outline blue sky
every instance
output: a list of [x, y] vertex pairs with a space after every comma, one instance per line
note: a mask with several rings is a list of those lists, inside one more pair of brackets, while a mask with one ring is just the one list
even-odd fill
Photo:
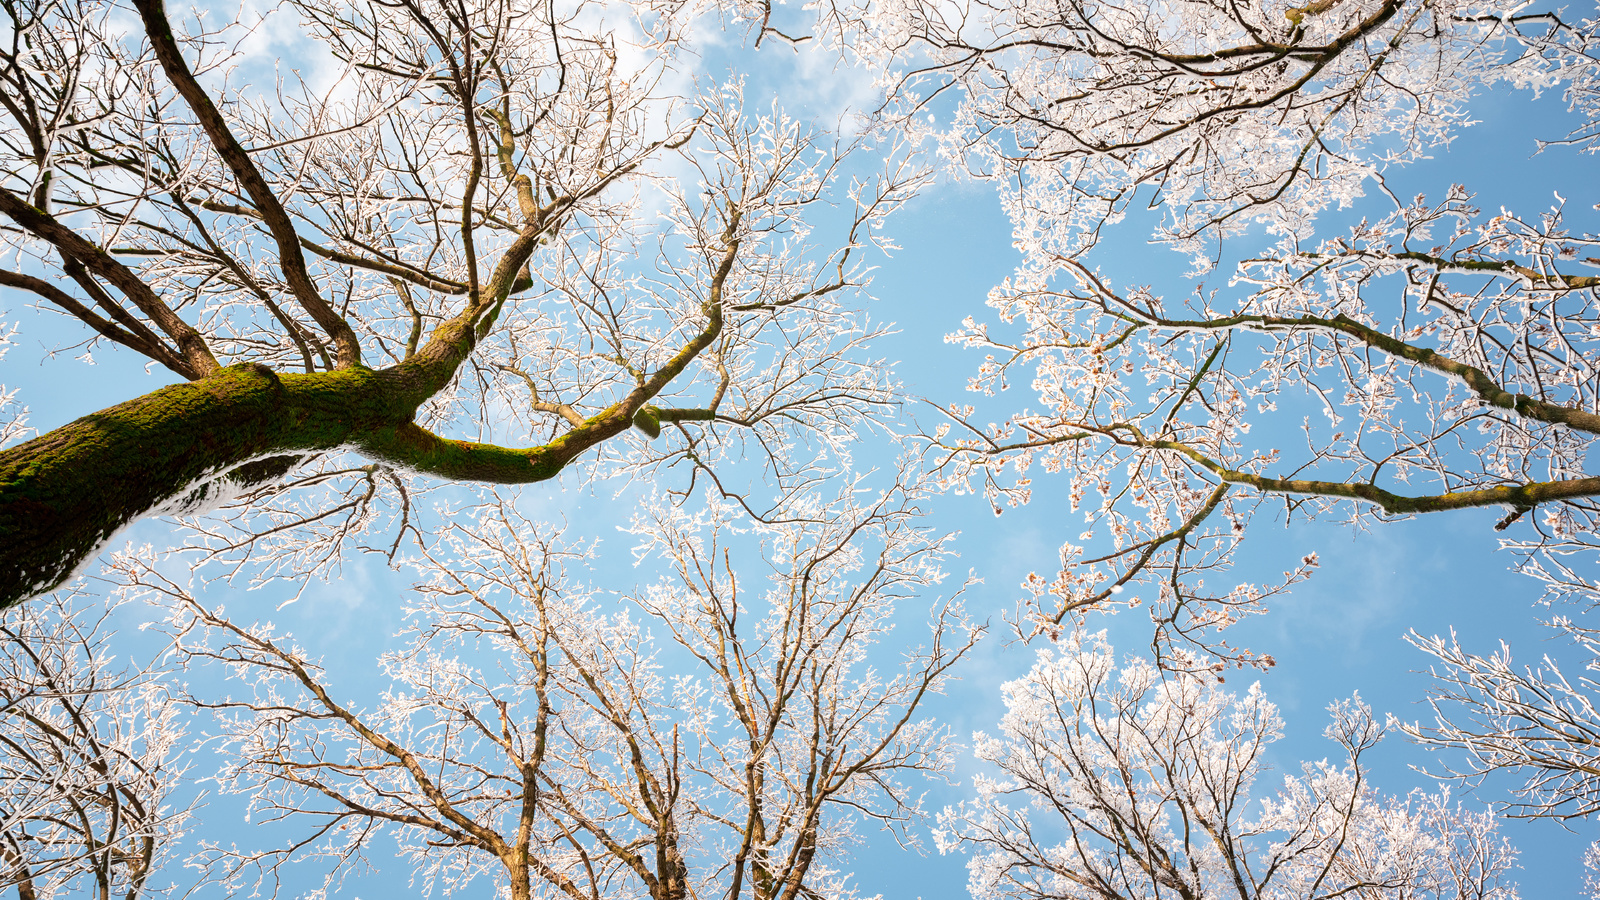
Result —
[[[1364, 533], [1302, 521], [1288, 527], [1259, 516], [1236, 564], [1239, 580], [1269, 580], [1307, 552], [1319, 552], [1323, 566], [1310, 581], [1237, 630], [1239, 642], [1273, 654], [1280, 665], [1259, 678], [1288, 721], [1288, 737], [1276, 747], [1276, 764], [1282, 772], [1335, 750], [1320, 737], [1326, 704], [1357, 691], [1378, 711], [1413, 720], [1422, 714], [1425, 658], [1400, 639], [1409, 627], [1428, 635], [1455, 628], [1470, 649], [1486, 653], [1504, 638], [1522, 660], [1564, 650], [1540, 629], [1535, 584], [1509, 571], [1510, 557], [1494, 552], [1497, 511], [1487, 510], [1393, 524]], [[881, 346], [910, 394], [957, 402], [979, 357], [942, 342], [966, 315], [984, 316], [983, 297], [1017, 262], [1008, 227], [989, 186], [944, 182], [917, 199], [890, 226], [904, 250], [883, 261], [873, 286], [875, 317], [897, 323], [897, 334]], [[1559, 188], [1582, 211], [1597, 203], [1594, 159], [1557, 147], [1534, 158], [1532, 138], [1562, 133], [1560, 99], [1499, 91], [1473, 106], [1480, 123], [1465, 130], [1452, 146], [1401, 176], [1407, 190], [1440, 193], [1453, 181], [1468, 185], [1482, 208], [1541, 209]], [[39, 431], [151, 389], [167, 379], [126, 353], [102, 347], [92, 367], [57, 349], [80, 338], [77, 328], [48, 313], [36, 313], [16, 294], [0, 294], [0, 304], [22, 328], [19, 344], [0, 365], [0, 383], [19, 388]], [[1082, 525], [1064, 517], [1056, 488], [1045, 480], [1031, 506], [995, 517], [981, 498], [948, 496], [933, 506], [934, 525], [958, 533], [956, 572], [970, 568], [984, 580], [971, 611], [995, 619], [1014, 608], [1027, 571], [1053, 572], [1058, 544]], [[298, 605], [274, 612], [281, 598], [258, 595], [229, 603], [237, 612], [246, 603], [330, 654], [335, 677], [355, 692], [376, 687], [365, 664], [398, 620], [396, 599], [407, 580], [370, 558], [352, 559], [337, 582], [314, 587]], [[998, 629], [961, 671], [961, 681], [930, 710], [964, 736], [996, 724], [1000, 683], [1027, 670], [1033, 655]], [[859, 884], [869, 896], [942, 898], [965, 897], [963, 860], [904, 853], [887, 840], [873, 840], [856, 861]], [[1504, 827], [1523, 852], [1523, 896], [1570, 896], [1579, 889], [1581, 849], [1600, 834], [1592, 823], [1576, 822], [1570, 832], [1550, 823], [1509, 823]], [[603, 552], [623, 557], [628, 541], [614, 532], [628, 507], [605, 486], [585, 491], [572, 479], [523, 492], [541, 517], [565, 517], [590, 534], [607, 536]], [[1146, 246], [1135, 226], [1099, 251], [1098, 262], [1109, 277], [1152, 281], [1168, 294], [1189, 293], [1184, 259]], [[780, 44], [768, 53], [789, 102], [822, 113], [855, 93], [860, 81], [820, 67], [812, 57], [792, 58]], [[1411, 768], [1428, 758], [1396, 734], [1371, 758], [1378, 785], [1399, 792], [1433, 784]], [[1137, 651], [1149, 640], [1143, 616], [1128, 614], [1090, 624], [1110, 628], [1119, 650]], [[349, 893], [401, 897], [407, 875], [394, 869], [354, 882]], [[244, 834], [229, 803], [215, 799], [205, 819], [208, 837]], [[931, 808], [960, 799], [973, 764], [964, 758], [952, 786], [931, 786]], [[164, 525], [146, 522], [129, 537], [165, 544]], [[1490, 783], [1468, 797], [1471, 803], [1499, 799], [1501, 785]], [[917, 417], [934, 423], [936, 412], [913, 404]], [[1256, 675], [1232, 676], [1241, 689]]]
[[[1300, 760], [1324, 759], [1338, 749], [1321, 737], [1327, 704], [1357, 691], [1379, 713], [1414, 721], [1425, 714], [1426, 658], [1401, 639], [1409, 628], [1426, 635], [1456, 630], [1466, 648], [1486, 655], [1505, 639], [1518, 661], [1534, 663], [1547, 652], [1574, 672], [1582, 665], [1538, 623], [1556, 611], [1534, 607], [1540, 585], [1509, 570], [1512, 559], [1496, 551], [1498, 510], [1480, 510], [1378, 526], [1365, 533], [1334, 525], [1257, 516], [1235, 564], [1238, 581], [1269, 581], [1308, 552], [1318, 552], [1322, 565], [1313, 577], [1262, 615], [1230, 631], [1237, 643], [1273, 654], [1280, 664], [1264, 675], [1233, 673], [1239, 690], [1258, 677], [1287, 720], [1286, 738], [1275, 747], [1278, 771], [1296, 771]], [[991, 196], [962, 184], [922, 198], [910, 209], [900, 235], [908, 251], [885, 265], [874, 287], [884, 315], [900, 324], [900, 371], [915, 393], [956, 399], [981, 356], [937, 343], [1016, 262], [1004, 219]], [[1554, 190], [1568, 198], [1573, 230], [1596, 231], [1594, 157], [1556, 146], [1536, 155], [1535, 137], [1556, 138], [1567, 132], [1564, 102], [1554, 93], [1534, 101], [1528, 93], [1501, 89], [1477, 99], [1472, 108], [1476, 122], [1433, 158], [1389, 178], [1397, 195], [1440, 194], [1452, 183], [1464, 183], [1486, 212], [1505, 207], [1528, 215], [1551, 205]], [[961, 530], [963, 556], [982, 573], [997, 610], [1012, 609], [1027, 571], [1051, 572], [1057, 546], [1082, 528], [1079, 516], [1061, 516], [1047, 477], [1039, 478], [1031, 506], [995, 517], [981, 498], [947, 498], [939, 516]], [[1600, 835], [1592, 822], [1567, 823], [1569, 829], [1547, 822], [1507, 822], [1503, 828], [1521, 850], [1523, 896], [1574, 896], [1582, 885], [1581, 850]], [[1145, 245], [1136, 222], [1096, 253], [1102, 274], [1118, 284], [1153, 284], [1159, 294], [1187, 295], [1186, 259]], [[1029, 651], [991, 641], [944, 715], [962, 730], [993, 727], [995, 684], [1026, 671]], [[1428, 765], [1429, 755], [1394, 733], [1371, 757], [1374, 782], [1387, 791], [1434, 790], [1436, 784], [1411, 768]], [[1091, 621], [1091, 628], [1109, 627], [1119, 651], [1136, 652], [1148, 645], [1148, 620], [1139, 613]], [[1474, 804], [1502, 799], [1504, 782], [1491, 782], [1468, 794], [1460, 784], [1452, 792]], [[928, 897], [942, 896], [943, 860], [918, 875]], [[1360, 206], [1327, 217], [1356, 221], [1367, 211]], [[1294, 426], [1306, 411], [1287, 408], [1276, 414]]]

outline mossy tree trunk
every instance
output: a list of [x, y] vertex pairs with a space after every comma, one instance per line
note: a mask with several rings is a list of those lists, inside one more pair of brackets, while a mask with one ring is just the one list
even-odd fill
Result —
[[[729, 188], [697, 250], [704, 254], [698, 308], [678, 306], [669, 333], [680, 337], [669, 357], [653, 344], [648, 365], [619, 360], [628, 378], [582, 392], [600, 400], [583, 411], [535, 399], [535, 409], [559, 411], [566, 431], [531, 449], [499, 447], [436, 436], [414, 422], [418, 408], [450, 386], [461, 366], [494, 330], [509, 302], [531, 285], [530, 259], [652, 155], [683, 146], [700, 126], [690, 123], [658, 140], [646, 140], [639, 109], [617, 105], [626, 83], [603, 46], [584, 64], [572, 49], [550, 63], [558, 95], [527, 108], [503, 66], [481, 66], [483, 35], [525, 27], [507, 16], [471, 23], [419, 21], [440, 59], [459, 63], [448, 80], [399, 72], [414, 59], [384, 43], [390, 32], [371, 22], [370, 65], [358, 71], [433, 93], [434, 110], [451, 110], [465, 158], [460, 196], [414, 198], [433, 249], [415, 254], [342, 237], [355, 250], [325, 247], [303, 236], [329, 233], [325, 214], [288, 208], [279, 194], [304, 196], [274, 184], [260, 160], [275, 157], [236, 135], [225, 113], [236, 96], [213, 97], [191, 69], [160, 0], [133, 0], [146, 40], [136, 48], [120, 34], [105, 37], [105, 45], [142, 60], [168, 80], [136, 121], [152, 118], [190, 135], [213, 156], [179, 165], [162, 141], [130, 148], [111, 125], [72, 131], [74, 154], [54, 149], [65, 137], [39, 109], [67, 116], [95, 96], [58, 95], [50, 78], [91, 86], [106, 68], [76, 37], [76, 19], [51, 30], [49, 16], [71, 16], [47, 2], [27, 7], [40, 18], [38, 66], [61, 70], [48, 78], [18, 77], [4, 86], [24, 99], [5, 108], [34, 150], [13, 160], [25, 175], [0, 182], [0, 217], [56, 279], [0, 269], [0, 286], [28, 292], [82, 322], [102, 339], [142, 354], [188, 380], [89, 415], [0, 454], [0, 609], [61, 584], [121, 530], [149, 513], [187, 508], [280, 476], [305, 457], [347, 448], [383, 463], [451, 480], [525, 484], [551, 478], [582, 452], [637, 425], [653, 437], [664, 422], [714, 419], [714, 410], [662, 410], [648, 405], [723, 334], [723, 291], [740, 249], [744, 206], [760, 207], [764, 194]], [[260, 362], [224, 364], [205, 329], [180, 315], [193, 296], [220, 283], [283, 330], [272, 368]], [[329, 299], [334, 289], [308, 267], [307, 252], [338, 272], [393, 285], [413, 324], [397, 363], [378, 370], [364, 364], [360, 341], [386, 339], [372, 325]], [[607, 113], [548, 131], [552, 149], [529, 136], [559, 99]], [[145, 179], [128, 216], [150, 212], [155, 223], [96, 220], [95, 190], [103, 190], [120, 217], [128, 176]], [[143, 258], [175, 243], [172, 259], [203, 273], [189, 280], [123, 264], [124, 253]], [[268, 285], [217, 236], [245, 240], [277, 269]], [[52, 199], [57, 168], [72, 173], [71, 204]], [[232, 231], [214, 233], [195, 209], [227, 216]], [[437, 257], [462, 261], [442, 275], [415, 261]], [[276, 368], [296, 347], [304, 372]], [[393, 14], [426, 18], [425, 9], [407, 6]], [[192, 230], [178, 235], [161, 216]], [[411, 292], [426, 294], [426, 317]], [[492, 235], [493, 259], [482, 235]]]
[[206, 496], [281, 476], [301, 455], [351, 447], [372, 459], [447, 479], [500, 484], [532, 483], [552, 478], [580, 453], [627, 430], [637, 417], [655, 422], [674, 413], [645, 405], [718, 336], [723, 318], [713, 305], [706, 328], [628, 395], [546, 444], [530, 448], [510, 448], [439, 437], [412, 422], [417, 408], [441, 387], [456, 364], [443, 350], [452, 345], [448, 327], [414, 360], [382, 371], [359, 367], [307, 374], [277, 373], [260, 364], [228, 366], [203, 379], [164, 388], [82, 418], [28, 442], [0, 452], [0, 595], [0, 609], [58, 586], [119, 531], [144, 516], [174, 504], [201, 502]]

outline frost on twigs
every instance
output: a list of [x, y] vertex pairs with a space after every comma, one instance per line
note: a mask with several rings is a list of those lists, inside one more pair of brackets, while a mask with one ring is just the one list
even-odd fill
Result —
[[1459, 185], [1438, 199], [1389, 197], [1390, 212], [1314, 242], [1288, 238], [1239, 264], [1229, 287], [1172, 298], [1147, 287], [1120, 288], [1110, 275], [1078, 261], [1058, 260], [1055, 280], [1013, 281], [990, 296], [1007, 333], [970, 325], [954, 339], [988, 353], [977, 387], [1029, 378], [1034, 394], [1029, 407], [987, 424], [979, 411], [949, 409], [950, 426], [925, 436], [934, 471], [950, 485], [984, 493], [997, 506], [1027, 503], [1045, 475], [1065, 481], [1069, 505], [1085, 517], [1082, 536], [1063, 545], [1060, 575], [1029, 578], [1030, 618], [1048, 633], [1083, 611], [1135, 601], [1151, 605], [1163, 644], [1224, 626], [1310, 574], [1314, 553], [1273, 586], [1234, 585], [1220, 576], [1258, 512], [1278, 508], [1284, 518], [1321, 517], [1365, 527], [1396, 518], [1485, 507], [1501, 509], [1497, 526], [1526, 571], [1547, 584], [1547, 598], [1593, 602], [1600, 479], [1586, 467], [1600, 424], [1596, 279], [1563, 260], [1600, 255], [1600, 237], [1568, 231], [1562, 201], [1535, 217], [1482, 214]]
[[[1470, 188], [1441, 183], [1426, 197], [1400, 197], [1387, 180], [1401, 166], [1428, 156], [1468, 122], [1474, 92], [1497, 82], [1568, 93], [1579, 142], [1594, 140], [1597, 20], [1518, 0], [1342, 0], [1331, 2], [974, 3], [896, 0], [874, 6], [865, 39], [896, 59], [885, 116], [937, 133], [944, 152], [964, 170], [995, 185], [1023, 261], [989, 296], [990, 317], [970, 316], [947, 340], [974, 349], [973, 406], [941, 398], [948, 420], [925, 433], [931, 468], [952, 487], [983, 494], [998, 512], [1051, 490], [1086, 521], [1061, 535], [1061, 568], [1029, 577], [1023, 633], [1058, 634], [1083, 612], [1138, 603], [1153, 610], [1161, 644], [1200, 642], [1201, 652], [1248, 665], [1258, 660], [1215, 634], [1309, 572], [1301, 564], [1276, 583], [1239, 585], [1222, 571], [1263, 504], [1285, 517], [1332, 517], [1361, 527], [1391, 518], [1481, 506], [1497, 508], [1509, 542], [1558, 596], [1580, 583], [1566, 567], [1575, 553], [1592, 559], [1600, 478], [1584, 468], [1600, 419], [1595, 366], [1596, 237], [1571, 223], [1562, 195], [1494, 216], [1473, 208]], [[1190, 258], [1194, 277], [1225, 267], [1205, 283], [1151, 283], [1148, 272], [1111, 266], [1109, 251], [1149, 237], [1155, 242], [1127, 260], [1170, 248]], [[1368, 217], [1353, 227], [1330, 227], [1327, 211], [1359, 204]], [[935, 128], [922, 121], [927, 111], [954, 112]], [[1136, 207], [1152, 230], [1133, 232]]]
[[[197, 686], [186, 699], [199, 715], [214, 718], [227, 762], [217, 781], [249, 800], [253, 824], [295, 837], [257, 847], [210, 844], [195, 859], [208, 880], [238, 892], [277, 882], [285, 866], [302, 862], [327, 873], [322, 892], [332, 892], [384, 836], [395, 841], [424, 889], [451, 892], [494, 886], [517, 900], [546, 895], [681, 898], [687, 896], [854, 896], [843, 861], [856, 823], [865, 821], [902, 833], [921, 816], [920, 779], [949, 767], [949, 732], [923, 716], [921, 706], [980, 635], [961, 613], [959, 590], [938, 596], [943, 542], [920, 527], [914, 496], [897, 487], [869, 501], [852, 492], [805, 502], [816, 516], [787, 524], [735, 526], [718, 511], [699, 516], [671, 504], [649, 506], [639, 530], [661, 562], [661, 577], [622, 600], [585, 584], [591, 547], [524, 517], [506, 495], [450, 511], [437, 538], [407, 562], [418, 575], [396, 648], [380, 656], [381, 696], [358, 703], [319, 660], [271, 625], [238, 621], [137, 560], [126, 560], [118, 577], [166, 606], [178, 659], [197, 675], [215, 666], [232, 677], [229, 698]], [[883, 654], [898, 602], [934, 609], [918, 645]]]
[[1299, 773], [1271, 779], [1266, 759], [1284, 724], [1257, 684], [1241, 695], [1226, 693], [1214, 680], [1188, 674], [1165, 674], [1144, 659], [1130, 658], [1119, 666], [1104, 636], [1077, 633], [1040, 657], [1027, 675], [1004, 686], [1006, 711], [997, 735], [975, 734], [975, 752], [995, 770], [975, 779], [975, 799], [940, 814], [940, 850], [969, 854], [969, 889], [978, 900], [1088, 900], [1106, 897], [1139, 898], [1237, 896], [1290, 900], [1348, 895], [1396, 900], [1403, 898], [1513, 900], [1518, 894], [1509, 879], [1517, 854], [1495, 830], [1495, 816], [1451, 804], [1448, 793], [1384, 796], [1368, 782], [1361, 760], [1384, 732], [1358, 697], [1332, 704], [1327, 736], [1338, 745], [1343, 761], [1302, 763]]
[[401, 551], [422, 542], [437, 482], [400, 468], [367, 462], [352, 453], [337, 452], [301, 458], [284, 477], [248, 487], [211, 514], [183, 518], [186, 544], [174, 553], [207, 578], [255, 589], [286, 585], [294, 591], [285, 602], [293, 602], [310, 586], [339, 576], [348, 557], [356, 553], [377, 554], [391, 565], [401, 558]]
[[[27, 425], [28, 409], [16, 401], [17, 388], [7, 389], [4, 385], [0, 385], [0, 448], [5, 447], [32, 434], [34, 430]], [[8, 324], [0, 318], [0, 360], [4, 359], [7, 354], [16, 343], [17, 326]]]
[[140, 355], [189, 383], [115, 407], [119, 414], [0, 451], [0, 515], [9, 530], [29, 527], [31, 504], [45, 504], [92, 535], [38, 525], [25, 541], [0, 546], [0, 604], [30, 592], [13, 570], [71, 571], [95, 543], [189, 489], [189, 467], [215, 473], [267, 457], [282, 461], [198, 529], [201, 554], [253, 582], [331, 574], [346, 553], [372, 550], [393, 558], [422, 532], [412, 502], [427, 480], [501, 484], [672, 471], [698, 488], [745, 459], [787, 482], [817, 457], [846, 461], [859, 434], [883, 427], [899, 389], [871, 346], [885, 331], [861, 309], [875, 259], [895, 247], [881, 226], [930, 179], [904, 138], [840, 134], [745, 92], [741, 76], [700, 79], [702, 41], [724, 42], [706, 5], [611, 2], [568, 8], [524, 0], [501, 3], [292, 2], [275, 15], [321, 64], [264, 89], [254, 75], [278, 63], [250, 33], [261, 22], [185, 18], [150, 0], [25, 0], [12, 15], [22, 49], [0, 50], [7, 98], [0, 152], [0, 208], [9, 240], [0, 285], [66, 315], [90, 343]]
[[891, 78], [891, 112], [913, 118], [944, 94], [957, 94], [955, 113], [941, 135], [944, 149], [973, 173], [1005, 183], [1001, 196], [1029, 264], [1047, 270], [1056, 258], [1079, 258], [1138, 200], [1160, 209], [1156, 237], [1192, 254], [1203, 269], [1217, 241], [1263, 223], [1270, 234], [1304, 236], [1317, 211], [1361, 197], [1372, 173], [1418, 159], [1449, 138], [1468, 115], [1467, 100], [1479, 86], [1504, 79], [1538, 88], [1593, 71], [1593, 61], [1582, 57], [1593, 22], [1566, 25], [1517, 3], [1474, 0], [1353, 0], [1297, 6], [1278, 0], [1218, 5], [1164, 0], [1117, 6], [1083, 2], [990, 4], [895, 0], [874, 5], [865, 41], [900, 51], [901, 75]]
[[1505, 773], [1522, 782], [1511, 790], [1518, 799], [1507, 804], [1506, 813], [1518, 817], [1578, 820], [1600, 813], [1600, 711], [1595, 706], [1600, 697], [1600, 632], [1566, 618], [1555, 618], [1550, 626], [1571, 641], [1585, 661], [1581, 673], [1565, 672], [1548, 654], [1533, 665], [1514, 666], [1509, 646], [1502, 642], [1497, 651], [1483, 657], [1465, 650], [1453, 635], [1424, 637], [1412, 631], [1406, 639], [1434, 659], [1429, 700], [1435, 720], [1405, 727], [1414, 739], [1438, 752], [1434, 774], [1475, 784], [1491, 773]]
[[122, 604], [68, 589], [6, 612], [0, 620], [0, 852], [0, 889], [16, 890], [21, 897], [113, 896], [134, 898], [164, 895], [170, 887], [158, 870], [171, 858], [190, 821], [190, 809], [180, 805], [178, 787], [185, 774], [185, 730], [178, 705], [171, 700], [156, 667], [139, 668], [110, 654], [111, 622]]

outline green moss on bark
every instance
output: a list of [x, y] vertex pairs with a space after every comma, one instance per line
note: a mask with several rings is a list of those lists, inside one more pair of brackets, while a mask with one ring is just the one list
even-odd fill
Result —
[[166, 388], [81, 418], [0, 455], [0, 606], [60, 585], [96, 549], [131, 522], [210, 479], [230, 476], [236, 482], [250, 483], [281, 476], [301, 451], [322, 451], [352, 442], [362, 431], [408, 422], [412, 411], [386, 401], [382, 375], [364, 368], [282, 378], [259, 364], [227, 367], [207, 378]]
[[633, 418], [625, 405], [615, 405], [544, 446], [518, 450], [439, 437], [412, 423], [415, 408], [437, 385], [431, 368], [403, 365], [380, 371], [361, 367], [311, 374], [277, 374], [262, 365], [245, 364], [225, 368], [204, 379], [168, 387], [79, 419], [34, 440], [0, 452], [0, 609], [58, 586], [123, 527], [172, 502], [278, 478], [305, 455], [349, 446], [375, 459], [446, 478], [492, 483], [530, 483], [555, 477], [579, 453], [626, 430]]

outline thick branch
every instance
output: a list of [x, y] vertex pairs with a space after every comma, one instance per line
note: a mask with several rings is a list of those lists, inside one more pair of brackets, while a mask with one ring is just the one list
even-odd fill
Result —
[[240, 364], [198, 381], [171, 386], [82, 418], [35, 439], [0, 452], [0, 590], [0, 608], [57, 586], [125, 526], [150, 512], [199, 503], [221, 491], [236, 489], [239, 481], [278, 477], [287, 466], [245, 467], [295, 450], [329, 449], [345, 444], [362, 424], [408, 418], [411, 411], [384, 408], [374, 372], [323, 374], [279, 377], [264, 367]]
[[338, 362], [341, 367], [359, 366], [361, 359], [358, 341], [348, 323], [323, 299], [309, 276], [297, 233], [289, 216], [247, 153], [234, 136], [225, 119], [192, 73], [184, 60], [165, 13], [162, 0], [135, 0], [134, 4], [140, 15], [156, 55], [166, 75], [196, 115], [218, 153], [248, 194], [275, 239], [279, 254], [279, 264], [296, 299], [333, 340], [338, 350]]
[[1255, 326], [1265, 330], [1311, 328], [1338, 331], [1391, 355], [1460, 379], [1485, 401], [1494, 406], [1515, 411], [1528, 418], [1552, 424], [1560, 424], [1592, 434], [1600, 434], [1600, 415], [1542, 401], [1523, 394], [1512, 394], [1481, 369], [1444, 356], [1432, 349], [1415, 347], [1340, 313], [1331, 319], [1317, 316], [1281, 317], [1244, 314], [1207, 320], [1154, 320], [1152, 324], [1165, 328], [1196, 329], [1224, 329], [1242, 326]]
[[1379, 506], [1390, 514], [1413, 514], [1491, 506], [1508, 506], [1518, 509], [1530, 509], [1542, 503], [1600, 495], [1600, 477], [1514, 484], [1432, 495], [1412, 496], [1396, 494], [1371, 484], [1269, 477], [1230, 468], [1182, 442], [1144, 439], [1128, 426], [1134, 437], [1125, 442], [1138, 446], [1179, 452], [1213, 473], [1224, 482], [1247, 485], [1267, 493], [1298, 494], [1363, 500]]
[[216, 371], [220, 366], [199, 332], [176, 314], [130, 269], [79, 234], [7, 190], [0, 188], [0, 211], [25, 230], [53, 245], [67, 261], [80, 264], [106, 280], [126, 297], [177, 344], [193, 373], [186, 377], [203, 377]]
[[[440, 388], [460, 358], [446, 352], [469, 353], [474, 324], [467, 314], [441, 327], [429, 345], [435, 352], [379, 372], [359, 366], [328, 372], [280, 375], [261, 365], [235, 365], [199, 381], [169, 387], [91, 415], [0, 454], [0, 583], [0, 609], [58, 585], [125, 526], [153, 512], [190, 508], [249, 482], [280, 476], [296, 453], [354, 447], [375, 458], [440, 477], [495, 483], [530, 483], [551, 478], [580, 453], [628, 429], [638, 411], [674, 379], [721, 331], [720, 288], [738, 244], [734, 242], [713, 286], [706, 326], [663, 366], [621, 400], [544, 446], [515, 449], [438, 437], [413, 423], [414, 411]], [[257, 472], [265, 458], [288, 458], [281, 466]]]
[[715, 421], [717, 417], [713, 409], [702, 409], [659, 408], [652, 405], [645, 405], [634, 415], [633, 424], [653, 440], [660, 436], [662, 423], [689, 421]]

